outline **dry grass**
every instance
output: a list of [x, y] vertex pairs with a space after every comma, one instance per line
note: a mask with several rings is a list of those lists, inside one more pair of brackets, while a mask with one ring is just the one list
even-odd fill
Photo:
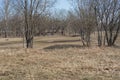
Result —
[[11, 50], [7, 49], [5, 50], [1, 50], [0, 59], [0, 80], [119, 80], [120, 78], [120, 51], [119, 49], [109, 48], [104, 49], [96, 48], [92, 48], [90, 49], [86, 48], [82, 49], [76, 48], [67, 48], [69, 49], [51, 50], [47, 50], [35, 49], [31, 50], [15, 49]]
[[[119, 80], [120, 78], [120, 49], [119, 47], [105, 48], [104, 47], [102, 48], [95, 47], [87, 48], [81, 47], [81, 43], [82, 42], [76, 41], [80, 39], [77, 37], [73, 38], [69, 37], [41, 37], [35, 39], [36, 49], [28, 49], [16, 48], [11, 49], [7, 48], [7, 49], [4, 48], [0, 49], [0, 80]], [[15, 46], [21, 43], [18, 42], [16, 44], [15, 42], [13, 47], [17, 47]], [[11, 45], [9, 44], [4, 44], [3, 46], [5, 47], [9, 45], [10, 47]], [[13, 41], [17, 42], [16, 41], [20, 41], [22, 39], [18, 39]], [[9, 41], [10, 44], [12, 40]]]

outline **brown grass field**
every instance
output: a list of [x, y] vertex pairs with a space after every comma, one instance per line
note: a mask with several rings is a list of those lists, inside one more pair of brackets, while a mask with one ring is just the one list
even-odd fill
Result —
[[113, 47], [102, 47], [100, 48], [96, 46], [96, 42], [93, 37], [92, 43], [95, 43], [89, 48], [82, 47], [81, 41], [80, 41], [79, 37], [73, 37], [53, 36], [48, 36], [46, 37], [36, 37], [34, 43], [34, 48], [32, 49], [24, 49], [23, 47], [22, 38], [11, 38], [7, 39], [1, 38], [0, 41], [0, 80], [120, 80], [120, 38], [116, 41], [117, 46]]

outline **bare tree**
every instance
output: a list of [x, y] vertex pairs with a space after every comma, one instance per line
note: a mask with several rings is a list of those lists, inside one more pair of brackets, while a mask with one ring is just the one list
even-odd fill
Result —
[[10, 12], [11, 6], [11, 0], [2, 0], [3, 7], [2, 5], [1, 9], [1, 13], [3, 17], [2, 19], [4, 22], [3, 21], [4, 25], [3, 24], [4, 28], [4, 37], [7, 38], [9, 33], [8, 34], [9, 30], [9, 28], [8, 21], [10, 16], [11, 10]]
[[47, 10], [51, 7], [51, 4], [53, 4], [53, 1], [45, 0], [14, 0], [14, 5], [15, 3], [16, 10], [21, 11], [22, 15], [23, 13], [24, 19], [24, 27], [25, 25], [24, 29], [25, 33], [26, 45], [27, 48], [32, 48], [33, 46], [34, 33], [35, 25], [38, 20], [37, 21], [38, 17], [42, 14], [46, 14], [44, 13], [48, 11]]
[[97, 23], [98, 27], [97, 30], [98, 28], [98, 44], [100, 47], [103, 43], [104, 44], [104, 46], [106, 41], [108, 46], [112, 46], [114, 45], [119, 33], [120, 28], [119, 24], [120, 26], [120, 0], [93, 0], [94, 2], [94, 7], [96, 18]]
[[90, 37], [92, 32], [93, 32], [95, 25], [94, 8], [93, 10], [92, 7], [91, 0], [83, 0], [85, 1], [81, 0], [72, 1], [74, 2], [73, 8], [74, 6], [74, 11], [76, 12], [77, 18], [75, 22], [77, 22], [77, 25], [75, 26], [79, 26], [79, 31], [81, 38], [82, 41], [84, 46], [90, 46], [91, 38], [92, 37]]
[[56, 26], [54, 27], [57, 27], [57, 31], [61, 33], [61, 35], [65, 35], [65, 31], [67, 24], [66, 20], [67, 18], [67, 11], [63, 9], [59, 9], [61, 10], [55, 12], [54, 17], [54, 22], [52, 23], [56, 23]]

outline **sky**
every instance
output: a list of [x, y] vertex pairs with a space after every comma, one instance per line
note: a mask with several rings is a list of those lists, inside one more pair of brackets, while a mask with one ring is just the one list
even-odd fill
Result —
[[0, 0], [0, 8], [2, 4], [2, 0]]
[[62, 9], [69, 10], [70, 9], [70, 5], [68, 1], [69, 0], [57, 0], [57, 2], [55, 6], [56, 9]]
[[[56, 9], [62, 9], [69, 10], [70, 9], [70, 5], [68, 0], [57, 0], [57, 2], [55, 6]], [[1, 5], [2, 0], [0, 0], [0, 7]]]
[[[55, 9], [59, 10], [63, 9], [66, 10], [70, 10], [71, 6], [68, 0], [57, 0], [57, 3], [55, 5]], [[0, 0], [0, 8], [2, 4], [2, 0]]]

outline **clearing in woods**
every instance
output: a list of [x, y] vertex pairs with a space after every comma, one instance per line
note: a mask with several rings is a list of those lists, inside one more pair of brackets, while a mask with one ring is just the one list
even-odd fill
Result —
[[92, 42], [94, 42], [93, 46], [89, 48], [82, 47], [82, 44], [79, 37], [72, 37], [54, 36], [45, 37], [36, 37], [34, 43], [34, 49], [25, 49], [21, 47], [23, 47], [22, 38], [0, 39], [0, 80], [119, 80], [120, 78], [120, 42], [118, 38], [117, 45], [119, 46], [111, 47], [105, 47], [99, 48], [95, 46], [96, 44], [97, 46], [96, 41], [92, 40]]

